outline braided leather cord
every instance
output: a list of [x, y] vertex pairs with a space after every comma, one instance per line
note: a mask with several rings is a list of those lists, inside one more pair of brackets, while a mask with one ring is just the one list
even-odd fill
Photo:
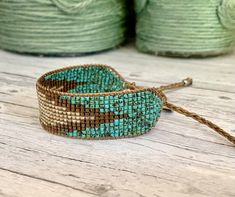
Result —
[[230, 134], [226, 131], [214, 123], [193, 112], [191, 112], [181, 107], [175, 105], [169, 102], [167, 98], [163, 92], [165, 90], [170, 90], [183, 87], [190, 86], [192, 83], [192, 79], [190, 78], [186, 78], [180, 82], [167, 85], [163, 86], [158, 87], [160, 88], [155, 88], [155, 90], [161, 98], [167, 110], [168, 109], [174, 111], [191, 118], [202, 124], [206, 125], [207, 126], [225, 138], [232, 143], [235, 144], [235, 137]]

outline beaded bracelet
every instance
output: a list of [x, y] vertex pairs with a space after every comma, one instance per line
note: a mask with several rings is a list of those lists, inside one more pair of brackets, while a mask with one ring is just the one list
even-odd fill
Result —
[[210, 127], [233, 143], [235, 143], [235, 138], [216, 125], [194, 113], [193, 113], [169, 103], [163, 91], [167, 89], [171, 89], [191, 85], [193, 81], [189, 78], [180, 82], [165, 86], [147, 88], [136, 85], [127, 81], [112, 68], [106, 65], [93, 65], [83, 65], [63, 68], [49, 72], [39, 78], [36, 85], [39, 102], [40, 122], [44, 129], [51, 133], [72, 138], [89, 139], [107, 139], [128, 137], [132, 137], [144, 134], [151, 130], [155, 125], [161, 113], [162, 109], [166, 108], [180, 113], [190, 117]]

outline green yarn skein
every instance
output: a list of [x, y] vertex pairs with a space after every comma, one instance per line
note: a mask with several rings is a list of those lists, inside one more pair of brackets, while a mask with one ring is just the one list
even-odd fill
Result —
[[187, 57], [192, 56], [211, 56], [218, 55], [230, 52], [233, 50], [235, 43], [235, 0], [145, 0], [141, 1], [137, 0], [135, 7], [137, 15], [137, 27], [136, 31], [137, 37], [137, 47], [140, 51], [162, 55]]
[[54, 55], [68, 55], [89, 53], [101, 51], [116, 47], [122, 43], [125, 39], [126, 27], [125, 28], [126, 14], [126, 4], [125, 0], [47, 0], [0, 0], [0, 48], [18, 52], [37, 54]]
[[235, 30], [235, 0], [222, 0], [220, 6], [218, 8], [218, 14], [220, 21], [221, 19], [221, 24], [226, 28], [230, 30]]

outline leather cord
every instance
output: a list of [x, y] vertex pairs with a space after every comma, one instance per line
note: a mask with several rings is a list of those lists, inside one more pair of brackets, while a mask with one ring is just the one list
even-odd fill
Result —
[[192, 83], [192, 79], [190, 78], [186, 78], [180, 82], [167, 85], [163, 86], [158, 87], [160, 88], [155, 88], [156, 93], [160, 96], [163, 102], [165, 107], [170, 110], [174, 111], [191, 118], [202, 124], [206, 125], [207, 126], [225, 138], [233, 144], [235, 144], [235, 137], [230, 134], [226, 131], [214, 123], [199, 115], [193, 112], [189, 111], [188, 110], [173, 104], [169, 102], [167, 97], [166, 96], [163, 92], [163, 91], [168, 90], [170, 90], [178, 88], [190, 86]]

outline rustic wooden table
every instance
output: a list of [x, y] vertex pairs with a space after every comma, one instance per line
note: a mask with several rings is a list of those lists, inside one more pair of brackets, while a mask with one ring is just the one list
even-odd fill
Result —
[[235, 147], [206, 127], [199, 124], [194, 121], [176, 113], [163, 113], [156, 127], [149, 133], [143, 136], [127, 139], [103, 141], [92, 141], [72, 140], [52, 135], [44, 131], [39, 124], [37, 99], [35, 89], [36, 79], [45, 72], [63, 66], [87, 63], [102, 63], [111, 65], [127, 79], [131, 81], [136, 81], [138, 85], [156, 86], [177, 81], [189, 76], [194, 78], [194, 86], [167, 93], [170, 100], [174, 103], [192, 110], [217, 123], [231, 133], [235, 134], [235, 53], [226, 56], [204, 59], [184, 59], [157, 57], [140, 53], [132, 46], [127, 46], [120, 49], [94, 55], [82, 57], [61, 58], [27, 56], [1, 51], [0, 52], [0, 196], [34, 197], [41, 196], [94, 196], [111, 197], [122, 196], [127, 197], [144, 196], [148, 197], [155, 196], [235, 196]]

